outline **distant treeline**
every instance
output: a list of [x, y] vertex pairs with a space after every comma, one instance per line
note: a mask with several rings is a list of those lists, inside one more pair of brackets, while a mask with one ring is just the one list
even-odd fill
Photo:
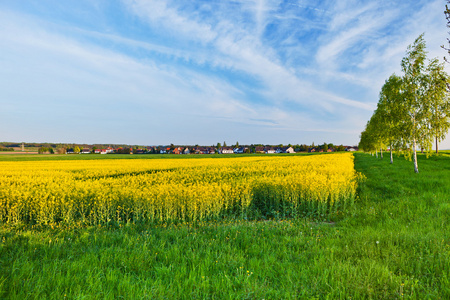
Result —
[[[168, 145], [150, 146], [115, 144], [75, 144], [53, 143], [28, 143], [6, 142], [0, 142], [0, 151], [12, 151], [21, 149], [23, 145], [25, 151], [30, 151], [31, 148], [41, 154], [45, 154], [85, 153], [99, 153], [101, 149], [111, 149], [105, 153], [126, 154], [150, 154], [173, 153], [175, 149], [187, 149], [194, 150], [204, 148], [219, 153], [222, 148], [229, 148], [233, 149], [238, 148], [244, 149], [242, 153], [257, 153], [260, 147], [278, 149], [284, 147], [290, 147], [296, 152], [312, 152], [316, 151], [325, 152], [329, 149], [333, 151], [345, 151], [348, 146], [339, 145], [335, 145], [331, 143], [325, 143], [318, 145], [313, 144], [309, 145], [305, 144], [287, 145], [280, 144], [276, 145], [252, 144], [248, 145], [241, 145], [237, 142], [227, 147], [226, 143], [208, 146], [190, 145], [176, 145], [172, 144]], [[191, 154], [195, 154], [195, 151], [191, 151]]]
[[1, 146], [0, 147], [0, 151], [14, 151], [14, 149], [13, 148], [9, 148]]
[[[91, 148], [95, 147], [100, 149], [102, 148], [111, 147], [115, 148], [124, 147], [130, 147], [129, 145], [123, 144], [88, 144], [66, 143], [33, 143], [35, 142], [30, 143], [24, 142], [23, 144], [25, 148], [40, 148], [40, 147], [57, 149], [58, 148], [73, 148], [77, 146], [81, 148]], [[14, 142], [0, 142], [0, 149], [1, 147], [10, 148], [20, 148], [22, 147], [22, 143]]]

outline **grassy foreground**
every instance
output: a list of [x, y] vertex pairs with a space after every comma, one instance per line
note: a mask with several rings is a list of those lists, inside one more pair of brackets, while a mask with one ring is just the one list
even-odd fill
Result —
[[366, 182], [360, 186], [359, 199], [355, 206], [343, 216], [331, 223], [302, 219], [259, 221], [232, 220], [153, 227], [147, 226], [60, 228], [0, 227], [0, 298], [23, 299], [262, 299], [330, 298], [421, 299], [450, 299], [450, 198], [449, 156], [430, 157], [427, 161], [424, 156], [419, 156], [419, 174], [414, 174], [411, 162], [398, 158], [391, 167], [388, 157], [382, 160], [363, 154], [356, 154], [355, 168], [367, 176]]

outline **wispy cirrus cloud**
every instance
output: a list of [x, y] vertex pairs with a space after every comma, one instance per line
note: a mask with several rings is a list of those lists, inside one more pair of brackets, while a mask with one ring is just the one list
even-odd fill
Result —
[[[278, 13], [277, 8], [281, 1], [272, 1], [270, 6], [264, 1], [251, 2], [244, 5], [244, 11], [252, 10], [254, 21], [250, 24], [241, 22], [231, 23], [229, 18], [215, 19], [211, 22], [199, 21], [195, 15], [190, 19], [190, 11], [181, 11], [177, 6], [176, 2], [157, 3], [135, 0], [137, 1], [127, 1], [132, 11], [152, 24], [156, 22], [170, 32], [180, 32], [180, 39], [187, 39], [209, 46], [212, 52], [221, 54], [205, 58], [206, 62], [210, 59], [210, 64], [246, 73], [261, 81], [261, 93], [267, 98], [276, 101], [293, 101], [298, 102], [313, 109], [323, 109], [323, 102], [328, 102], [328, 108], [336, 97], [322, 97], [321, 91], [314, 91], [314, 87], [310, 82], [301, 79], [292, 71], [283, 64], [274, 48], [265, 44], [260, 36], [269, 19]], [[349, 99], [345, 101], [340, 101], [340, 104], [359, 107], [365, 109], [370, 109], [365, 105], [361, 105], [356, 101]], [[312, 102], [310, 97], [323, 98], [318, 102]], [[307, 93], [301, 92], [308, 89]]]
[[[441, 25], [436, 13], [442, 4], [439, 0], [404, 3], [400, 1], [359, 1], [319, 2], [310, 0], [294, 1], [289, 0], [177, 1], [169, 0], [153, 1], [133, 0], [94, 2], [72, 2], [71, 9], [52, 0], [44, 0], [28, 6], [0, 3], [0, 46], [2, 50], [0, 61], [0, 104], [7, 110], [0, 119], [11, 121], [15, 111], [16, 120], [35, 119], [47, 129], [49, 141], [54, 136], [68, 136], [77, 139], [90, 134], [89, 128], [97, 126], [105, 137], [115, 137], [107, 129], [121, 123], [116, 139], [154, 142], [205, 143], [237, 139], [241, 141], [270, 143], [293, 142], [289, 137], [298, 136], [302, 143], [329, 141], [335, 143], [356, 143], [360, 132], [375, 106], [381, 85], [390, 74], [399, 70], [399, 64], [406, 48], [424, 30], [433, 49], [445, 42], [446, 28], [441, 36], [436, 29]], [[54, 122], [84, 120], [78, 127], [56, 128], [39, 115], [51, 115]], [[430, 57], [437, 53], [441, 49], [430, 51]], [[313, 138], [320, 134], [322, 141]]]

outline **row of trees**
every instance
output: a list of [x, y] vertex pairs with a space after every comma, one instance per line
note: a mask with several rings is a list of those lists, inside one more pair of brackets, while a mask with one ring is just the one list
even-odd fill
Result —
[[[329, 148], [333, 148], [336, 151], [345, 151], [346, 147], [341, 144], [342, 145], [335, 145], [332, 143], [324, 143], [320, 145], [315, 146], [313, 141], [312, 145], [300, 144], [293, 145], [291, 144], [285, 145], [281, 144], [275, 145], [253, 144], [249, 146], [244, 146], [249, 148], [249, 152], [252, 153], [257, 152], [255, 151], [256, 147], [265, 147], [269, 146], [274, 148], [277, 147], [281, 148], [285, 146], [293, 148], [295, 152], [307, 152], [312, 148], [325, 150], [324, 151], [326, 152]], [[233, 148], [240, 147], [239, 143], [237, 142], [236, 144], [231, 146]], [[217, 143], [216, 148], [218, 149], [222, 147], [222, 143]], [[227, 147], [225, 141], [223, 147]]]
[[0, 151], [5, 152], [10, 151], [14, 151], [14, 149], [12, 148], [2, 147], [4, 146], [0, 145]]
[[[168, 150], [170, 154], [178, 147], [173, 144], [169, 146], [157, 146], [149, 148], [147, 147], [119, 147], [115, 149], [113, 153], [120, 154], [140, 153], [151, 154], [159, 154], [161, 150]], [[71, 153], [81, 153], [84, 148], [78, 145], [72, 146], [66, 146], [59, 145], [56, 149], [52, 147], [48, 147], [42, 146], [38, 148], [38, 153], [43, 154], [64, 154], [68, 152]], [[305, 144], [299, 145], [294, 145], [288, 144], [287, 146], [293, 148], [295, 152], [307, 152], [311, 149], [322, 150], [326, 152], [329, 148], [333, 148], [336, 151], [345, 151], [346, 147], [342, 145], [338, 146], [331, 144], [333, 143], [314, 146], [314, 142], [311, 146]], [[283, 144], [275, 145], [252, 144], [252, 145], [243, 146], [245, 149], [245, 153], [255, 153], [258, 146], [270, 147], [284, 147]], [[88, 148], [90, 153], [95, 153], [95, 149], [104, 149], [104, 147], [95, 147]], [[0, 151], [14, 151], [14, 148], [8, 148], [0, 146]], [[217, 151], [222, 148], [220, 142], [215, 146], [210, 146]], [[183, 149], [186, 148], [192, 149], [200, 146], [197, 145], [193, 146], [182, 146]], [[231, 146], [233, 148], [240, 147], [239, 143]]]
[[53, 148], [49, 147], [42, 147], [38, 148], [38, 153], [41, 154], [47, 153], [52, 154], [54, 154], [54, 152]]
[[413, 156], [414, 170], [418, 174], [417, 148], [430, 152], [434, 140], [436, 144], [436, 153], [438, 153], [438, 142], [443, 140], [450, 127], [449, 116], [450, 118], [449, 77], [444, 70], [444, 65], [436, 58], [427, 61], [426, 54], [426, 45], [422, 34], [407, 49], [406, 55], [401, 62], [403, 76], [391, 75], [386, 81], [381, 90], [377, 108], [368, 122], [365, 129], [361, 134], [359, 148], [367, 152], [376, 152], [378, 157], [377, 149], [381, 150], [381, 158], [383, 148], [389, 147], [390, 151], [391, 163], [393, 163], [392, 151], [411, 150], [404, 153], [409, 157]]

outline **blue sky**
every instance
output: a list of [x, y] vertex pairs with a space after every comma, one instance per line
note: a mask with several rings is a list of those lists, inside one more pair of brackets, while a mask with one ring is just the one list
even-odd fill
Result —
[[[0, 141], [32, 142], [158, 144], [196, 144], [211, 145], [220, 142], [247, 144], [327, 143], [357, 145], [360, 133], [376, 107], [381, 86], [392, 73], [400, 74], [400, 63], [408, 46], [424, 31], [429, 58], [442, 58], [446, 53], [440, 47], [448, 36], [443, 10], [447, 1], [393, 1], [233, 0], [154, 1], [146, 0], [0, 1]], [[450, 148], [450, 141], [444, 141], [440, 147]]]

